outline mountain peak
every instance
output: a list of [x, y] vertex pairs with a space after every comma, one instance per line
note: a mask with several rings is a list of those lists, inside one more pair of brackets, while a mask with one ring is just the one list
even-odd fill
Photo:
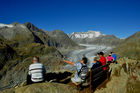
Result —
[[94, 31], [90, 30], [87, 32], [74, 32], [70, 34], [68, 34], [70, 38], [84, 38], [82, 39], [87, 38], [94, 38], [104, 35], [99, 31]]
[[17, 22], [13, 22], [15, 23], [13, 23], [11, 24], [15, 26], [21, 24]]
[[26, 22], [25, 25], [34, 25], [30, 22]]
[[36, 26], [29, 22], [26, 22], [25, 25], [29, 30], [34, 31], [38, 31], [39, 30]]

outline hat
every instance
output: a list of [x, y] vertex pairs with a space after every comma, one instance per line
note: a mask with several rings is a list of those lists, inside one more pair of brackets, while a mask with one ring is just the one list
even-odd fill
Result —
[[109, 54], [110, 57], [112, 54]]
[[98, 55], [104, 55], [104, 53], [103, 52], [99, 52]]

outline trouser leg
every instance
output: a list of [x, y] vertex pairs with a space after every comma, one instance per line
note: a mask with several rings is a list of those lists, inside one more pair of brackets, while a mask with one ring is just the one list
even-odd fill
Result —
[[30, 84], [32, 84], [31, 77], [30, 75], [27, 75], [27, 85]]

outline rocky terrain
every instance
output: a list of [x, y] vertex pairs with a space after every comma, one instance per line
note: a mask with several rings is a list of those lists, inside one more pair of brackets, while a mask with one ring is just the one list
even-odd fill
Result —
[[10, 60], [8, 59], [13, 59], [14, 57], [15, 55], [16, 57], [16, 51], [14, 49], [4, 42], [4, 40], [0, 39], [0, 58], [1, 56], [0, 61], [0, 71], [6, 63], [6, 61]]
[[113, 35], [105, 35], [98, 31], [90, 31], [86, 32], [74, 32], [70, 34], [67, 35], [73, 40], [78, 43], [84, 44], [88, 44], [101, 45], [111, 46], [115, 47], [122, 43], [123, 39], [120, 39]]
[[[59, 51], [59, 48], [62, 48], [64, 52], [66, 47], [67, 48], [69, 48], [69, 50], [77, 47], [80, 47], [70, 39], [64, 32], [60, 31], [57, 32], [55, 31], [58, 35], [58, 38], [56, 35], [55, 37], [52, 35], [46, 33], [48, 32], [43, 31], [32, 24], [28, 22], [24, 24], [16, 23], [10, 24], [8, 25], [4, 24], [0, 24], [0, 69], [0, 90], [3, 89], [13, 87], [18, 85], [22, 83], [26, 78], [29, 65], [32, 63], [32, 57], [35, 56], [39, 56], [41, 61], [45, 66], [48, 72], [60, 70], [62, 68], [63, 62], [61, 62], [63, 56], [62, 52]], [[69, 42], [67, 43], [61, 43], [64, 41], [63, 38], [64, 36], [65, 38], [65, 42]], [[61, 34], [62, 38], [60, 39], [59, 40]], [[55, 63], [55, 67], [54, 65]], [[57, 64], [57, 68], [56, 66]]]
[[111, 63], [110, 68], [112, 71], [110, 79], [110, 81], [108, 81], [108, 82], [104, 87], [103, 89], [103, 87], [99, 89], [96, 90], [95, 93], [139, 93], [140, 91], [140, 62], [135, 60], [133, 60], [126, 58], [122, 58], [118, 60], [118, 63], [120, 64], [112, 64]]
[[131, 36], [125, 39], [123, 43], [119, 46], [116, 48], [116, 52], [121, 56], [119, 57], [127, 57], [133, 59], [140, 60], [140, 51], [139, 53], [140, 49], [140, 42], [139, 44], [140, 40], [140, 31]]
[[50, 83], [46, 82], [48, 83], [43, 83], [35, 84], [27, 86], [22, 87], [15, 89], [14, 88], [12, 89], [6, 90], [1, 93], [77, 93], [78, 91], [72, 86], [64, 84], [54, 83]]
[[[119, 64], [111, 64], [110, 67], [111, 73], [110, 80], [108, 80], [105, 84], [101, 84], [101, 86], [97, 87], [96, 91], [93, 93], [139, 93], [140, 89], [140, 62], [135, 60], [133, 60], [126, 58], [122, 58], [118, 60]], [[45, 92], [54, 93], [91, 93], [90, 88], [85, 88], [84, 90], [80, 91], [76, 90], [76, 88], [73, 84], [69, 83], [60, 83], [48, 82], [44, 82], [46, 83], [41, 83], [29, 85], [16, 87], [15, 88], [7, 89], [1, 92], [4, 93], [31, 93], [29, 92], [36, 93], [47, 93]]]
[[118, 64], [114, 65], [115, 64], [111, 64], [110, 67], [112, 70], [111, 77], [110, 81], [106, 84], [105, 88], [99, 89], [94, 93], [139, 93], [140, 91], [140, 58], [139, 60], [140, 56], [139, 52], [140, 46], [139, 44], [140, 40], [140, 32], [136, 32], [135, 34], [127, 38], [116, 48], [115, 47], [115, 51], [119, 57]]

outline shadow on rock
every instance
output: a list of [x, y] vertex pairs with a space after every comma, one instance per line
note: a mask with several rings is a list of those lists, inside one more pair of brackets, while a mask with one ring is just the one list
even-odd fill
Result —
[[51, 73], [47, 73], [45, 77], [45, 80], [51, 82], [55, 82], [62, 83], [66, 84], [70, 82], [70, 77], [71, 77], [73, 73], [65, 71], [65, 72]]

